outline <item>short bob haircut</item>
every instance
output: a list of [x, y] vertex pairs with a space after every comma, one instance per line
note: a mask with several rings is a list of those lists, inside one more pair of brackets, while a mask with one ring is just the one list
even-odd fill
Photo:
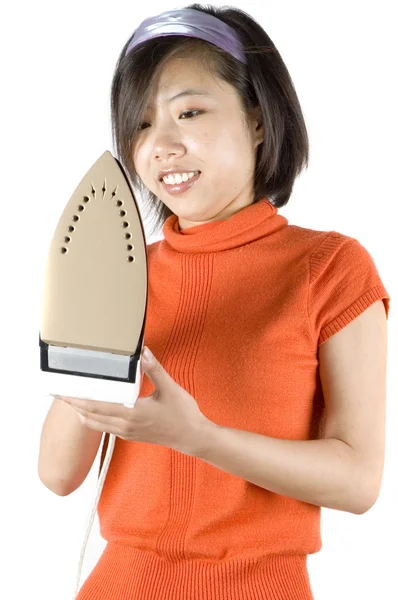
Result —
[[126, 50], [135, 33], [126, 42], [117, 61], [111, 87], [111, 115], [112, 137], [117, 158], [129, 176], [133, 189], [138, 188], [155, 221], [153, 233], [161, 228], [168, 217], [175, 214], [142, 183], [132, 162], [135, 133], [141, 124], [151, 90], [166, 61], [173, 57], [198, 58], [203, 66], [213, 75], [227, 82], [236, 89], [247, 125], [248, 110], [256, 106], [260, 106], [266, 139], [256, 147], [256, 163], [254, 177], [254, 203], [266, 196], [278, 209], [288, 203], [295, 179], [306, 165], [308, 169], [309, 147], [307, 130], [299, 101], [290, 75], [276, 47], [262, 27], [249, 15], [240, 9], [232, 7], [219, 7], [194, 3], [186, 7], [213, 15], [234, 29], [241, 41], [247, 61], [245, 65], [220, 48], [201, 39], [173, 35], [154, 38], [136, 46], [126, 55]]

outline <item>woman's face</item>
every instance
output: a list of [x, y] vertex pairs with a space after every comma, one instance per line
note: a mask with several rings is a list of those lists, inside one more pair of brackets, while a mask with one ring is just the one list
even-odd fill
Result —
[[[176, 58], [170, 60], [163, 69], [155, 86], [133, 147], [133, 158], [137, 172], [142, 181], [179, 219], [179, 227], [183, 229], [213, 221], [227, 218], [253, 202], [253, 189], [256, 148], [263, 140], [263, 129], [259, 124], [256, 111], [252, 112], [250, 130], [246, 129], [237, 94], [233, 87], [209, 74], [196, 60]], [[186, 173], [199, 170], [201, 174], [188, 190], [175, 195], [170, 193], [159, 178], [161, 170], [175, 167]], [[189, 89], [205, 91], [207, 95], [186, 95], [172, 100], [172, 97]]]

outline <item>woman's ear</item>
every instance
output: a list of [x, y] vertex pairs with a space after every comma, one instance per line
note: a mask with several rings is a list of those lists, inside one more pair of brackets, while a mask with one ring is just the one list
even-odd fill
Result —
[[253, 139], [255, 143], [255, 148], [264, 141], [264, 134], [265, 134], [263, 125], [263, 121], [260, 106], [258, 105], [250, 110], [251, 116]]

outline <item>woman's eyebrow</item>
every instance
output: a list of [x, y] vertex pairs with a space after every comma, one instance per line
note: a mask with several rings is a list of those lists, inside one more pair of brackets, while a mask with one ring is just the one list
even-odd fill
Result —
[[170, 98], [169, 98], [168, 102], [171, 102], [176, 99], [181, 97], [188, 96], [199, 95], [206, 96], [210, 96], [211, 94], [205, 90], [195, 89], [190, 88], [185, 90]]
[[[189, 88], [175, 95], [168, 99], [168, 103], [170, 103], [175, 100], [182, 97], [189, 96], [211, 96], [211, 95], [208, 91], [200, 89], [195, 89]], [[148, 109], [152, 109], [152, 105], [148, 105]]]

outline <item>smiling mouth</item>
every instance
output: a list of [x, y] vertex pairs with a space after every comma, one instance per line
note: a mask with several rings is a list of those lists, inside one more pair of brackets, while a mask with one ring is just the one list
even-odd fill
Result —
[[[201, 172], [200, 170], [196, 170], [194, 171], [189, 171], [194, 173], [194, 176], [186, 181], [182, 181], [181, 183], [187, 183], [192, 179], [198, 175], [202, 173]], [[160, 177], [159, 180], [161, 183], [165, 183], [163, 180], [163, 178], [168, 176], [169, 174], [168, 174]], [[181, 185], [177, 183], [173, 184], [167, 184], [166, 182], [166, 185]], [[171, 174], [174, 175], [172, 172]]]
[[201, 175], [200, 171], [190, 179], [185, 182], [178, 183], [174, 184], [167, 184], [162, 180], [164, 179], [160, 180], [163, 187], [168, 193], [175, 194], [182, 193], [189, 190], [196, 182]]

